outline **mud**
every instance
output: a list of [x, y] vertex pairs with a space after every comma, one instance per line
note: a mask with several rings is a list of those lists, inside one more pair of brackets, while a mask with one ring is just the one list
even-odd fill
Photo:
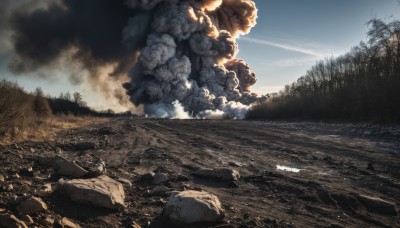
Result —
[[[14, 190], [0, 189], [0, 207], [16, 213], [9, 198], [29, 194], [42, 197], [49, 207], [50, 211], [32, 216], [36, 225], [46, 227], [43, 221], [48, 215], [56, 219], [67, 217], [83, 227], [133, 227], [134, 222], [144, 227], [177, 227], [162, 216], [163, 207], [168, 200], [168, 194], [153, 195], [148, 193], [157, 185], [140, 177], [150, 171], [166, 173], [170, 181], [165, 184], [169, 189], [178, 191], [186, 189], [205, 190], [218, 196], [226, 211], [225, 221], [217, 224], [196, 224], [182, 227], [399, 227], [400, 221], [397, 209], [400, 202], [400, 153], [399, 128], [387, 126], [303, 122], [299, 123], [220, 120], [165, 120], [136, 118], [132, 119], [115, 119], [108, 122], [65, 131], [58, 134], [55, 141], [33, 142], [28, 141], [12, 145], [0, 146], [0, 174], [4, 176], [6, 184], [12, 183]], [[116, 210], [106, 210], [74, 203], [64, 196], [57, 193], [43, 194], [37, 190], [45, 183], [55, 184], [59, 177], [49, 169], [34, 162], [37, 156], [60, 154], [86, 167], [105, 161], [108, 175], [116, 180], [122, 178], [133, 183], [124, 185], [127, 207]], [[237, 181], [226, 181], [210, 180], [193, 175], [199, 168], [227, 167], [239, 171], [241, 178]], [[94, 143], [94, 148], [79, 148], [83, 141]], [[25, 172], [31, 167], [33, 173]], [[292, 172], [294, 167], [299, 172]]]

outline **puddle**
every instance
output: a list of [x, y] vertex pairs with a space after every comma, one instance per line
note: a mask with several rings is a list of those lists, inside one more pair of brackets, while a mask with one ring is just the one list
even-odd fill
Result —
[[304, 169], [299, 169], [285, 166], [277, 165], [276, 166], [278, 170], [280, 170], [292, 172], [298, 173], [299, 172]]

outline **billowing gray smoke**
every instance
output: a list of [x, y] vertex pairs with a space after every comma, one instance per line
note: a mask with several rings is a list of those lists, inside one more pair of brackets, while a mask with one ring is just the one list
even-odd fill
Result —
[[[90, 73], [87, 82], [103, 90], [122, 80], [124, 76], [129, 75], [131, 81], [123, 85], [134, 105], [143, 105], [147, 115], [158, 117], [212, 117], [243, 118], [249, 106], [260, 99], [249, 90], [257, 80], [245, 61], [234, 58], [238, 52], [238, 46], [235, 39], [240, 35], [247, 34], [256, 23], [257, 11], [253, 0], [41, 0], [33, 7], [28, 7], [30, 0], [4, 0], [6, 4], [0, 6], [0, 12], [7, 12], [7, 16], [1, 15], [0, 41], [7, 33], [12, 45], [9, 61], [10, 70], [16, 74], [37, 71], [45, 67], [58, 69], [61, 59], [67, 59], [79, 64], [66, 66], [80, 67]], [[105, 66], [110, 68], [109, 83], [101, 76]], [[83, 81], [80, 74], [71, 74], [70, 81], [77, 83]], [[124, 100], [122, 87], [113, 92], [119, 100]], [[5, 50], [6, 46], [0, 42], [0, 50]]]
[[251, 92], [250, 88], [256, 81], [255, 75], [244, 61], [235, 58], [239, 47], [234, 39], [240, 35], [247, 34], [256, 23], [257, 10], [253, 1], [247, 0], [128, 0], [128, 5], [135, 9], [141, 9], [147, 12], [130, 19], [131, 23], [125, 28], [124, 33], [128, 35], [123, 41], [127, 42], [136, 40], [128, 38], [137, 36], [136, 31], [140, 31], [141, 24], [136, 22], [145, 20], [151, 28], [148, 33], [146, 45], [140, 52], [137, 63], [130, 71], [132, 81], [124, 85], [131, 97], [131, 101], [136, 105], [144, 104], [145, 112], [151, 116], [160, 117], [175, 117], [180, 115], [177, 109], [183, 108], [189, 115], [193, 116], [210, 118], [214, 117], [243, 118], [250, 105], [258, 101], [257, 95]]

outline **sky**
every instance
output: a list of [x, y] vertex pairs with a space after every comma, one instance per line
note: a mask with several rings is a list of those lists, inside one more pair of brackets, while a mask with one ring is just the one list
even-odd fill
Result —
[[[253, 87], [254, 91], [260, 94], [264, 94], [278, 91], [304, 74], [318, 60], [333, 56], [338, 56], [350, 50], [351, 47], [356, 45], [361, 41], [366, 41], [367, 23], [372, 18], [378, 18], [389, 19], [391, 15], [398, 19], [400, 14], [400, 3], [396, 0], [254, 0], [258, 9], [258, 18], [256, 27], [252, 29], [250, 34], [239, 38], [238, 42], [240, 51], [238, 57], [243, 59], [250, 65], [252, 70], [256, 73], [258, 81]], [[53, 71], [58, 76], [49, 81], [36, 76], [14, 76], [7, 69], [7, 65], [4, 56], [0, 56], [0, 78], [18, 82], [26, 91], [32, 91], [39, 86], [46, 92], [56, 97], [60, 92], [80, 92], [88, 103], [98, 109], [107, 109], [99, 101], [95, 91], [84, 85], [72, 85], [61, 72]]]
[[239, 39], [239, 46], [240, 52], [238, 57], [246, 60], [256, 74], [258, 81], [252, 89], [262, 95], [268, 92], [277, 92], [285, 85], [295, 81], [301, 76], [318, 60], [322, 60], [326, 57], [337, 56], [344, 54], [361, 41], [366, 41], [367, 23], [370, 19], [375, 18], [389, 19], [393, 16], [398, 19], [400, 15], [400, 3], [396, 0], [255, 0], [258, 10], [258, 18], [256, 27], [252, 29], [250, 34]]

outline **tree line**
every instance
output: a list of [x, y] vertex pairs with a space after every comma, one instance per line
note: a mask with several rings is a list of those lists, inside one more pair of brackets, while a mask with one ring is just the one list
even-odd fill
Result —
[[114, 117], [131, 116], [131, 112], [121, 113], [116, 113], [111, 109], [103, 111], [98, 111], [91, 109], [83, 99], [81, 94], [76, 92], [71, 95], [69, 92], [65, 93], [61, 93], [58, 97], [45, 96], [41, 88], [37, 88], [34, 92], [30, 93], [25, 92], [18, 84], [4, 80], [0, 81], [0, 139], [5, 137], [14, 138], [21, 134], [26, 129], [39, 129], [50, 117], [62, 115], [69, 115], [91, 117]]
[[330, 119], [337, 119], [367, 121], [400, 121], [400, 20], [386, 22], [380, 19], [373, 19], [368, 22], [367, 42], [361, 42], [347, 53], [335, 58], [331, 57], [317, 63], [295, 82], [285, 86], [284, 90], [274, 94], [269, 94], [268, 102], [255, 106], [249, 113], [248, 118], [253, 119], [287, 118]]

